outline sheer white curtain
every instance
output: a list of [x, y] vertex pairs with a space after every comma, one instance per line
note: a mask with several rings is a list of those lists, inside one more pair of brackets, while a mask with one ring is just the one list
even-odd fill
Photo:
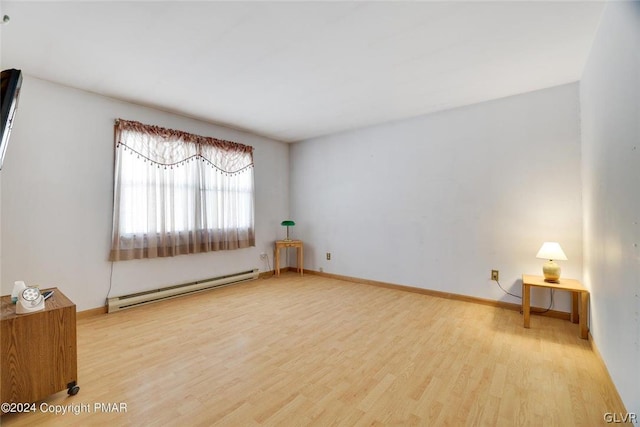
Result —
[[114, 179], [113, 233], [110, 260], [121, 260], [160, 257], [202, 252], [243, 248], [255, 245], [254, 218], [253, 164], [252, 147], [125, 120], [117, 120], [115, 130], [116, 153]]

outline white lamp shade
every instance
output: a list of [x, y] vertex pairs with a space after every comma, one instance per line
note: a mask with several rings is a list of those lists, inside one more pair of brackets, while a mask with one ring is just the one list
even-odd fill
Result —
[[565, 254], [560, 246], [558, 242], [544, 242], [542, 246], [538, 252], [536, 256], [538, 258], [550, 260], [568, 260]]

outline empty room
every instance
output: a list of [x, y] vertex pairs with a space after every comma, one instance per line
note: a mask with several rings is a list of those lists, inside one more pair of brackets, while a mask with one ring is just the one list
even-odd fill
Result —
[[639, 425], [640, 409], [640, 1], [316, 1], [1, 1], [0, 6], [0, 63], [2, 71], [0, 169], [1, 425], [439, 426], [443, 425], [530, 426]]

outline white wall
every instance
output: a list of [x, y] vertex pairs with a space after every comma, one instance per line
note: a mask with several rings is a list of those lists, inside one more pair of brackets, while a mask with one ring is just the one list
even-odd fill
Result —
[[584, 249], [584, 279], [591, 292], [591, 332], [628, 411], [640, 414], [640, 122], [640, 2], [612, 2], [606, 6], [580, 85], [583, 145]]
[[[305, 239], [305, 267], [331, 273], [511, 302], [520, 301], [504, 294], [489, 278], [491, 269], [499, 268], [502, 286], [514, 293], [521, 294], [521, 273], [540, 274], [543, 261], [534, 257], [545, 240], [560, 242], [570, 261], [562, 262], [563, 275], [580, 279], [582, 274], [582, 239], [578, 84], [570, 84], [558, 87], [416, 118], [297, 143], [290, 148], [292, 211], [298, 237]], [[569, 296], [557, 292], [555, 309], [569, 311]], [[548, 302], [548, 291], [536, 291], [532, 296], [534, 305], [545, 306]], [[332, 252], [332, 261], [326, 261], [325, 252]]]
[[288, 148], [286, 144], [234, 130], [107, 98], [47, 82], [25, 75], [19, 107], [2, 171], [1, 194], [2, 294], [10, 294], [14, 280], [24, 280], [29, 284], [58, 287], [76, 303], [79, 310], [103, 306], [110, 287], [111, 265], [108, 261], [111, 237], [113, 170], [113, 124], [115, 118], [123, 118], [243, 143], [254, 146], [256, 214], [256, 247], [238, 250], [149, 260], [124, 261], [113, 264], [111, 296], [230, 273], [257, 267], [266, 271], [266, 263], [259, 258], [260, 251], [272, 255], [272, 241], [283, 231], [279, 221], [288, 216]]

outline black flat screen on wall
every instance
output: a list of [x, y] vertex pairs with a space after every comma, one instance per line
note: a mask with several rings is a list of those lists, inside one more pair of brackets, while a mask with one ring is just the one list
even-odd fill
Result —
[[10, 135], [16, 110], [22, 82], [22, 74], [20, 70], [12, 69], [1, 71], [1, 90], [0, 97], [1, 107], [0, 112], [1, 124], [0, 161], [0, 170], [2, 167], [6, 150]]

